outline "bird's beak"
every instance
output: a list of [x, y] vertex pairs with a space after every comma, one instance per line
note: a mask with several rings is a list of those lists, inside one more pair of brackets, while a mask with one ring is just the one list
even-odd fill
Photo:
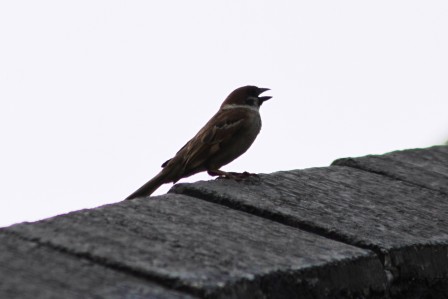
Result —
[[[261, 97], [259, 96], [260, 103], [264, 103], [263, 102], [268, 100], [272, 98], [271, 96], [267, 96]], [[267, 88], [259, 88], [259, 95], [266, 91], [268, 91], [271, 89]]]

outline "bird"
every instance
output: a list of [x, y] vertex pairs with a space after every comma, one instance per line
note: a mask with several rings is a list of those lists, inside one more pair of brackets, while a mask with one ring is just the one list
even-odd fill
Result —
[[226, 172], [219, 169], [226, 165], [247, 151], [254, 141], [259, 133], [262, 125], [259, 110], [261, 105], [272, 97], [259, 95], [271, 89], [248, 85], [236, 89], [227, 96], [214, 116], [200, 129], [198, 133], [181, 148], [173, 157], [162, 164], [162, 170], [154, 177], [126, 198], [125, 200], [131, 200], [136, 198], [149, 196], [164, 183], [176, 183], [178, 180], [206, 170], [209, 175], [225, 178], [238, 179], [250, 174], [246, 172], [240, 174], [232, 172]]

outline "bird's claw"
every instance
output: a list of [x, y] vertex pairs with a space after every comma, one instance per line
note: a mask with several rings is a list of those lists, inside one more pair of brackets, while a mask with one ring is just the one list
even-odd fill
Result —
[[260, 177], [258, 175], [254, 173], [250, 173], [246, 171], [245, 171], [241, 173], [231, 172], [229, 173], [235, 178], [233, 179], [239, 180], [251, 177], [256, 177], [256, 178]]
[[213, 176], [219, 176], [215, 179], [231, 179], [236, 181], [240, 181], [250, 177], [254, 177], [259, 178], [259, 176], [258, 175], [254, 173], [250, 173], [246, 171], [245, 171], [241, 173], [234, 172], [214, 171], [209, 171], [208, 173]]

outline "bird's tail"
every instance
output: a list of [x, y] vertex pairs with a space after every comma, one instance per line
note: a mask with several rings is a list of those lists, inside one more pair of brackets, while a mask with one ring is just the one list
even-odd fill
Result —
[[146, 197], [150, 195], [164, 183], [168, 183], [170, 181], [167, 177], [167, 172], [163, 170], [162, 171], [149, 181], [142, 186], [137, 190], [127, 197], [125, 200], [131, 200], [140, 197]]

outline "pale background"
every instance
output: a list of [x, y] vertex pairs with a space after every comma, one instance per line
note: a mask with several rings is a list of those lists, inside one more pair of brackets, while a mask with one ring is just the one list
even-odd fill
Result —
[[[223, 169], [231, 171], [269, 172], [328, 165], [339, 157], [379, 154], [394, 150], [435, 145], [445, 142], [448, 136], [448, 1], [240, 1], [79, 1], [0, 1], [0, 8], [0, 226], [39, 219], [71, 211], [120, 201], [158, 172], [162, 163], [173, 155], [215, 113], [223, 99], [235, 88], [249, 84], [270, 88], [273, 99], [262, 106], [263, 128], [256, 142], [245, 155]], [[210, 178], [203, 174], [182, 181], [193, 181]], [[165, 193], [170, 186], [165, 186], [155, 194]]]

